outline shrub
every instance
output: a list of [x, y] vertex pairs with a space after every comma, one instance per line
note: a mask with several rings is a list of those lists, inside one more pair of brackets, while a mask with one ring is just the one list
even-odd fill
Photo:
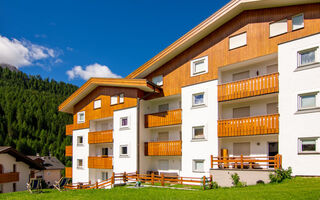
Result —
[[236, 172], [235, 174], [231, 174], [231, 177], [233, 180], [232, 184], [236, 187], [242, 187], [246, 186], [246, 183], [244, 182], [240, 182], [240, 178], [238, 174]]
[[272, 183], [278, 183], [282, 182], [282, 181], [287, 179], [291, 179], [292, 168], [290, 166], [287, 170], [283, 169], [278, 169], [274, 172], [276, 173], [271, 173], [269, 176], [271, 184]]
[[266, 183], [262, 180], [259, 180], [255, 183], [258, 184], [264, 184]]
[[212, 184], [212, 189], [218, 189], [220, 187], [217, 182], [213, 181], [212, 180], [211, 186]]

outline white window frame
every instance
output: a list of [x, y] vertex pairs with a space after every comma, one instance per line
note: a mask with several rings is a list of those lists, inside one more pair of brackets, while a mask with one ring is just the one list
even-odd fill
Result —
[[[114, 95], [110, 97], [110, 105], [114, 105], [118, 104], [118, 95]], [[115, 97], [116, 99], [116, 100], [114, 103], [113, 100]]]
[[[120, 154], [119, 152], [120, 156], [128, 156], [129, 154], [129, 149], [127, 144], [125, 145], [120, 145]], [[122, 148], [125, 147], [127, 148], [127, 153], [125, 154], [122, 153]]]
[[[85, 111], [80, 111], [82, 112], [78, 112], [77, 115], [77, 122], [78, 124], [83, 123], [85, 122]], [[80, 120], [80, 115], [83, 114], [84, 118], [83, 116], [84, 119], [82, 120]]]
[[[204, 170], [205, 164], [205, 159], [193, 159], [192, 162], [192, 170], [193, 172], [202, 173], [206, 170]], [[197, 170], [195, 169], [196, 165], [196, 162], [203, 162], [203, 170]]]
[[[83, 169], [84, 167], [83, 159], [77, 159], [77, 168], [79, 169]], [[79, 164], [81, 160], [82, 165], [80, 166]]]
[[[208, 56], [203, 56], [205, 57], [198, 58], [191, 61], [190, 64], [191, 77], [196, 76], [203, 74], [208, 73]], [[201, 62], [202, 61], [204, 62], [205, 68], [204, 70], [199, 72], [195, 72], [195, 65], [197, 62]]]
[[[153, 83], [159, 86], [162, 86], [163, 84], [163, 75], [160, 75], [153, 77], [152, 80]], [[158, 78], [161, 80], [160, 82], [158, 79]]]
[[[192, 140], [202, 140], [206, 139], [206, 135], [205, 126], [203, 125], [199, 126], [193, 126], [192, 129]], [[195, 130], [201, 128], [203, 129], [203, 137], [201, 138], [196, 138], [195, 135]]]
[[[278, 36], [284, 34], [288, 32], [288, 22], [287, 18], [273, 22], [269, 24], [269, 35], [270, 39], [272, 37]], [[284, 32], [280, 32], [272, 35], [271, 34], [272, 25], [277, 23], [281, 23], [279, 22], [285, 22], [286, 24], [286, 30]]]
[[[319, 59], [320, 54], [319, 51], [319, 46], [315, 46], [317, 47], [314, 47], [298, 51], [297, 54], [297, 64], [298, 68], [300, 67], [316, 64], [320, 62]], [[313, 51], [315, 52], [315, 58], [314, 62], [309, 63], [305, 64], [301, 64], [301, 54], [308, 52], [310, 52]]]
[[[298, 111], [300, 110], [304, 110], [313, 109], [319, 107], [318, 103], [317, 102], [317, 96], [319, 95], [318, 93], [320, 92], [310, 92], [308, 93], [298, 94]], [[301, 107], [302, 105], [302, 97], [307, 96], [312, 96], [314, 95], [315, 97], [315, 106], [313, 107], [304, 107], [306, 108]]]
[[[304, 13], [300, 13], [294, 16], [292, 16], [292, 30], [295, 31], [293, 30], [298, 30], [304, 28]], [[303, 21], [302, 26], [295, 28], [294, 29], [294, 25], [293, 22], [295, 17], [300, 17], [298, 16], [302, 16]]]
[[119, 101], [120, 105], [122, 103], [124, 103], [124, 93], [120, 93], [122, 94], [119, 94]]
[[[229, 37], [229, 50], [230, 50], [242, 47], [247, 45], [247, 32], [245, 32]], [[239, 41], [236, 40], [240, 40], [244, 35], [245, 39], [242, 44], [241, 42], [240, 44], [239, 42]], [[239, 44], [235, 45], [232, 43], [238, 43]]]
[[[300, 154], [302, 154], [307, 153], [305, 154], [312, 153], [320, 153], [320, 142], [319, 137], [301, 137], [303, 138], [298, 138], [298, 153]], [[315, 140], [315, 147], [316, 147], [315, 151], [302, 151], [302, 147], [303, 141], [309, 141], [311, 140]]]
[[94, 103], [94, 109], [98, 109], [101, 108], [101, 99], [97, 99], [99, 100], [95, 100]]
[[[120, 117], [120, 129], [130, 128], [129, 127], [129, 122], [130, 124], [129, 119], [129, 117], [127, 116], [123, 116], [125, 117]], [[126, 118], [127, 120], [127, 125], [125, 126], [122, 125], [122, 120]]]
[[[197, 107], [201, 106], [206, 105], [206, 96], [205, 92], [202, 92], [198, 93], [192, 94], [192, 107]], [[195, 97], [198, 95], [203, 95], [203, 102], [199, 104], [195, 104]]]
[[[84, 144], [84, 137], [82, 136], [77, 136], [77, 145], [80, 146]], [[80, 138], [82, 138], [82, 143], [79, 142]]]

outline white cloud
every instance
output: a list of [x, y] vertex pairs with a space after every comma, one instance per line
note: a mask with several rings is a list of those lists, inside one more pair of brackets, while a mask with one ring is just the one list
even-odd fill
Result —
[[120, 78], [122, 77], [118, 75], [113, 73], [107, 66], [98, 64], [99, 63], [95, 63], [85, 67], [85, 69], [82, 68], [82, 66], [75, 66], [70, 70], [66, 72], [70, 80], [71, 79], [80, 78], [86, 80], [90, 79], [92, 77], [96, 77], [115, 78]]
[[57, 53], [52, 49], [39, 45], [37, 45], [25, 40], [21, 41], [14, 39], [11, 40], [5, 37], [0, 35], [0, 63], [5, 63], [13, 65], [19, 68], [19, 67], [31, 65], [34, 63], [32, 62], [48, 59], [52, 59], [57, 57]]

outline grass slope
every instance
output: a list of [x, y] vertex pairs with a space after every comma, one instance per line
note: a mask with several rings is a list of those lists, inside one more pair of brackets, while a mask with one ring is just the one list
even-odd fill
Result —
[[284, 200], [293, 199], [320, 199], [320, 178], [295, 178], [280, 184], [271, 184], [251, 186], [240, 188], [221, 188], [212, 190], [200, 191], [187, 191], [171, 189], [151, 188], [131, 189], [123, 187], [119, 187], [109, 190], [83, 190], [59, 192], [51, 190], [45, 190], [44, 193], [35, 194], [31, 194], [27, 192], [20, 192], [4, 194], [0, 194], [0, 199], [22, 199], [26, 200], [33, 199], [37, 199], [41, 200], [48, 199], [62, 199], [64, 200], [75, 199], [79, 200], [90, 199], [98, 200], [103, 199], [150, 199], [164, 199], [168, 200], [173, 199], [213, 199], [217, 200], [222, 199], [226, 199], [230, 200], [234, 199], [238, 200], [241, 199], [286, 199]]

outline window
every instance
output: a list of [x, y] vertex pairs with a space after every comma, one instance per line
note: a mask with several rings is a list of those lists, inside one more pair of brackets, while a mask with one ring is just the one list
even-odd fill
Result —
[[238, 118], [249, 117], [250, 115], [250, 108], [249, 106], [247, 107], [233, 108], [233, 118]]
[[128, 146], [126, 145], [121, 145], [120, 148], [120, 156], [127, 156], [128, 154]]
[[95, 100], [94, 103], [94, 109], [102, 108], [101, 107], [101, 99], [97, 100]]
[[229, 39], [229, 48], [230, 50], [240, 47], [245, 46], [247, 43], [247, 33], [245, 32], [231, 37]]
[[301, 66], [307, 65], [310, 64], [317, 62], [316, 57], [318, 49], [318, 47], [314, 48], [313, 48], [306, 50], [305, 50], [298, 52], [298, 67]]
[[101, 175], [101, 179], [103, 180], [107, 180], [108, 178], [108, 172], [102, 172]]
[[162, 86], [163, 84], [163, 75], [160, 75], [153, 77], [152, 80], [153, 83], [159, 86]]
[[295, 16], [292, 17], [292, 30], [296, 30], [304, 27], [304, 14], [302, 13], [300, 14], [299, 14]]
[[124, 103], [124, 94], [123, 93], [119, 95], [119, 103]]
[[111, 100], [110, 104], [113, 105], [118, 104], [118, 96], [116, 95], [112, 96], [111, 95]]
[[204, 160], [193, 160], [193, 171], [196, 172], [204, 172]]
[[78, 145], [82, 145], [83, 143], [83, 136], [77, 136], [77, 143]]
[[299, 147], [299, 153], [307, 153], [318, 152], [319, 150], [317, 146], [318, 138], [300, 138], [298, 139]]
[[161, 104], [163, 105], [159, 105], [158, 108], [159, 112], [164, 112], [169, 110], [169, 104]]
[[310, 93], [308, 94], [300, 94], [298, 97], [298, 109], [301, 109], [312, 108], [316, 107], [316, 97], [317, 93]]
[[203, 105], [204, 103], [204, 93], [200, 93], [198, 94], [194, 94], [193, 97], [193, 104], [191, 105], [196, 106]]
[[84, 123], [85, 121], [85, 111], [81, 111], [83, 112], [78, 112], [77, 115], [77, 123], [79, 124], [80, 123]]
[[159, 169], [162, 170], [168, 170], [169, 168], [169, 161], [167, 160], [159, 160]]
[[120, 128], [128, 128], [129, 127], [128, 123], [129, 125], [128, 118], [129, 117], [123, 117], [121, 118], [120, 119]]
[[233, 81], [237, 81], [247, 79], [251, 76], [249, 76], [249, 71], [243, 71], [245, 72], [236, 73], [232, 75], [232, 77]]
[[206, 73], [208, 72], [208, 56], [207, 56], [197, 59], [191, 61], [191, 76], [194, 76]]
[[83, 168], [83, 160], [81, 159], [77, 159], [77, 168]]
[[246, 142], [242, 143], [233, 143], [233, 156], [239, 156], [243, 155], [248, 156], [250, 155], [250, 142]]
[[107, 156], [108, 156], [108, 148], [102, 148], [102, 155]]
[[287, 24], [287, 19], [283, 19], [283, 20], [278, 21], [270, 24], [269, 26], [270, 32], [270, 37], [271, 37], [275, 36], [280, 35], [287, 32], [288, 31]]
[[267, 114], [277, 114], [278, 112], [278, 103], [271, 103], [267, 104]]
[[204, 126], [199, 126], [197, 127], [193, 127], [193, 139], [203, 139], [205, 138], [204, 133]]

